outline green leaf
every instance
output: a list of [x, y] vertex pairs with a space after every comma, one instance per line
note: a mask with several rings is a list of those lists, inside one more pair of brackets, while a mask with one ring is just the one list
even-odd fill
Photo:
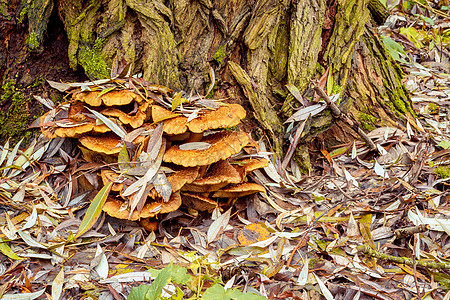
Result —
[[103, 206], [109, 194], [111, 187], [113, 183], [110, 182], [102, 188], [95, 197], [87, 210], [78, 230], [77, 234], [75, 235], [75, 239], [83, 234], [91, 228], [97, 220], [100, 215]]
[[300, 102], [303, 100], [300, 92], [296, 86], [291, 84], [287, 84], [286, 87], [293, 96]]
[[[22, 143], [23, 139], [23, 137], [15, 146], [12, 151], [8, 156], [8, 158], [6, 164], [8, 166], [12, 165], [19, 148], [21, 143]], [[7, 171], [5, 169], [3, 172], [3, 175], [6, 175], [7, 173]]]
[[128, 300], [141, 300], [145, 299], [145, 296], [150, 288], [150, 286], [148, 285], [142, 285], [132, 288], [127, 299]]
[[[148, 270], [155, 278], [153, 282], [150, 286], [146, 286], [142, 285], [138, 287], [133, 288], [128, 296], [127, 300], [153, 300], [160, 299], [163, 291], [163, 288], [173, 281], [178, 284], [185, 284], [193, 278], [189, 274], [188, 276], [186, 268], [175, 265], [170, 264], [161, 270], [153, 269]], [[172, 295], [171, 299], [182, 299], [184, 295], [182, 291], [177, 287], [177, 294]]]
[[172, 265], [170, 269], [172, 279], [175, 283], [180, 284], [186, 284], [191, 278], [191, 276], [187, 274], [187, 269], [183, 267], [176, 265]]
[[420, 20], [421, 18], [423, 22], [427, 23], [432, 26], [434, 25], [434, 20], [428, 17], [424, 16], [420, 14], [412, 14], [415, 16], [420, 18]]
[[412, 42], [413, 42], [416, 48], [421, 49], [424, 47], [424, 43], [427, 38], [428, 40], [428, 35], [425, 31], [421, 30], [418, 30], [413, 27], [405, 28], [401, 27], [403, 28], [400, 28], [400, 33], [406, 36]]
[[180, 284], [184, 284], [188, 282], [193, 277], [187, 274], [187, 269], [183, 267], [176, 265], [168, 265], [163, 269], [157, 270], [159, 269], [149, 269], [148, 271], [153, 277], [157, 277], [159, 276], [161, 272], [166, 272], [166, 268], [172, 274], [171, 278], [175, 283]]
[[181, 92], [177, 93], [176, 93], [173, 98], [172, 101], [171, 111], [173, 111], [183, 102], [183, 98], [181, 96]]
[[438, 145], [438, 146], [443, 148], [446, 149], [450, 149], [450, 141], [448, 140], [445, 140], [441, 141]]
[[382, 39], [384, 44], [386, 48], [389, 52], [392, 57], [397, 61], [404, 63], [407, 63], [404, 59], [400, 58], [399, 53], [406, 55], [402, 45], [396, 42], [388, 37], [384, 36], [382, 36]]
[[450, 276], [442, 272], [429, 272], [433, 274], [433, 278], [438, 282], [444, 287], [449, 288], [450, 286]]
[[24, 259], [16, 255], [8, 245], [1, 239], [0, 240], [0, 252], [1, 252], [8, 257], [15, 260], [21, 260]]
[[387, 0], [379, 0], [383, 5], [386, 9], [387, 7]]
[[329, 75], [328, 73], [326, 85], [327, 95], [331, 95], [333, 90], [334, 84], [334, 78], [333, 78], [331, 66], [330, 65]]
[[203, 297], [204, 300], [229, 300], [233, 299], [240, 300], [260, 300], [267, 299], [266, 297], [249, 293], [242, 293], [241, 291], [234, 289], [229, 289], [225, 290], [223, 286], [219, 284], [215, 284], [209, 288], [204, 292]]
[[170, 264], [170, 265], [163, 269], [158, 275], [150, 286], [150, 287], [145, 295], [145, 298], [140, 298], [142, 299], [151, 300], [155, 300], [159, 298], [160, 298], [161, 294], [162, 294], [163, 288], [171, 282], [171, 270], [172, 264]]
[[126, 145], [124, 144], [121, 150], [118, 155], [118, 165], [120, 170], [122, 171], [130, 169], [131, 167], [129, 155]]
[[96, 99], [109, 92], [117, 88], [115, 87], [109, 87], [111, 88], [107, 88], [103, 90], [97, 95]]

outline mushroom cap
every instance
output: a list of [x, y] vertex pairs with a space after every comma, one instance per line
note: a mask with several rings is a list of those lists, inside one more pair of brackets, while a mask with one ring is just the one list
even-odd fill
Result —
[[84, 103], [80, 101], [74, 101], [70, 103], [70, 106], [68, 112], [68, 118], [79, 121], [82, 121], [86, 119], [88, 117], [83, 113], [88, 113], [92, 114], [85, 108], [85, 103]]
[[105, 185], [110, 182], [113, 182], [113, 184], [111, 188], [112, 191], [119, 191], [119, 192], [123, 190], [124, 185], [125, 184], [116, 182], [118, 179], [119, 181], [119, 174], [118, 174], [112, 170], [106, 169], [102, 169], [100, 173], [102, 180], [103, 184]]
[[191, 183], [186, 184], [182, 189], [184, 192], [184, 190], [193, 192], [204, 193], [216, 191], [229, 184], [234, 184], [242, 182], [242, 178], [238, 171], [226, 160], [220, 160], [220, 161], [212, 165], [207, 174], [202, 178], [197, 179]]
[[[117, 154], [119, 153], [122, 147], [122, 143], [120, 137], [112, 133], [107, 133], [100, 135], [84, 135], [78, 139], [81, 144], [88, 149], [96, 152], [108, 155]], [[134, 144], [138, 144], [143, 141], [144, 137], [138, 136], [133, 142]]]
[[81, 126], [69, 127], [61, 127], [56, 129], [54, 133], [55, 136], [60, 137], [70, 137], [75, 138], [89, 132], [96, 133], [105, 133], [111, 131], [111, 129], [107, 126], [104, 124], [97, 125], [94, 123], [88, 123], [90, 124], [79, 125]]
[[258, 184], [254, 183], [239, 183], [241, 184], [232, 185], [221, 190], [216, 191], [213, 195], [213, 197], [224, 198], [237, 198], [242, 197], [259, 192], [265, 192], [265, 188], [262, 186]]
[[158, 222], [155, 219], [151, 218], [153, 219], [148, 218], [144, 218], [139, 221], [139, 223], [142, 227], [148, 231], [156, 231], [158, 226]]
[[233, 167], [241, 174], [242, 178], [244, 178], [250, 173], [257, 169], [263, 168], [268, 166], [269, 162], [267, 159], [261, 158], [248, 158], [242, 160], [234, 161]]
[[81, 136], [86, 133], [90, 132], [97, 133], [105, 133], [111, 131], [105, 124], [97, 125], [94, 123], [83, 124], [78, 126], [70, 127], [59, 127], [55, 129], [55, 127], [42, 129], [42, 132], [44, 136], [50, 139], [58, 137], [65, 137], [76, 138]]
[[[171, 174], [167, 176], [167, 179], [172, 189], [172, 193], [178, 192], [186, 183], [190, 183], [196, 179], [198, 175], [199, 167], [192, 167], [188, 168], [182, 169]], [[155, 199], [159, 198], [162, 196], [155, 190], [157, 189], [153, 188], [148, 192], [148, 197]]]
[[183, 204], [189, 208], [196, 209], [194, 210], [201, 211], [206, 211], [211, 212], [217, 207], [218, 203], [214, 200], [200, 194], [192, 193], [185, 193], [183, 192], [182, 196], [182, 200]]
[[143, 124], [147, 118], [147, 113], [146, 113], [149, 108], [149, 104], [147, 102], [143, 102], [138, 108], [137, 112], [133, 115], [128, 114], [119, 109], [111, 107], [101, 111], [102, 114], [106, 116], [114, 117], [118, 118], [121, 123], [130, 125], [133, 128], [137, 128], [143, 125]]
[[97, 91], [91, 92], [83, 92], [77, 93], [73, 95], [72, 99], [84, 102], [90, 106], [98, 107], [103, 104], [107, 106], [117, 106], [126, 105], [134, 101], [139, 102], [137, 103], [141, 103], [145, 100], [141, 96], [131, 91], [123, 90], [114, 90], [99, 96], [101, 92]]
[[164, 132], [170, 135], [176, 135], [184, 133], [187, 131], [187, 117], [182, 116], [178, 114], [172, 112], [160, 106], [154, 105], [152, 107], [152, 116], [153, 122], [157, 122], [164, 121], [163, 128]]
[[247, 133], [239, 131], [222, 131], [207, 136], [202, 139], [202, 142], [208, 143], [211, 145], [208, 149], [200, 150], [181, 150], [178, 145], [173, 146], [164, 153], [163, 161], [189, 167], [208, 165], [229, 157], [234, 154], [238, 153], [249, 141], [249, 137]]
[[113, 163], [117, 163], [117, 157], [112, 155], [108, 155], [101, 153], [95, 152], [80, 145], [77, 147], [79, 147], [82, 153], [82, 157], [88, 162], [101, 163], [106, 163], [108, 164]]
[[207, 130], [232, 127], [238, 125], [241, 119], [245, 118], [246, 112], [244, 108], [238, 104], [228, 104], [220, 107], [216, 110], [210, 110], [200, 114], [198, 117], [188, 122], [188, 118], [174, 113], [160, 106], [152, 106], [152, 116], [154, 123], [164, 119], [163, 129], [165, 133], [173, 135], [183, 133], [188, 130], [195, 133], [201, 133]]
[[[61, 119], [55, 120], [50, 117], [48, 112], [41, 116], [40, 119], [41, 124], [47, 123], [52, 125], [40, 128], [44, 136], [50, 139], [58, 137], [78, 137], [85, 133], [90, 132], [99, 133], [103, 133], [111, 131], [105, 124], [96, 125], [96, 120], [89, 118], [82, 114], [78, 114], [71, 109], [69, 109], [68, 118]], [[63, 127], [62, 122], [64, 125]]]
[[191, 183], [196, 179], [199, 174], [199, 167], [190, 167], [175, 172], [175, 173], [168, 175], [167, 178], [172, 188], [172, 191], [175, 192], [179, 191], [185, 184]]
[[212, 110], [200, 115], [196, 118], [187, 123], [189, 130], [195, 133], [199, 133], [211, 129], [215, 129], [232, 127], [238, 125], [242, 119], [244, 119], [246, 115], [246, 111], [241, 105], [237, 104], [227, 104], [220, 107], [216, 110]]
[[133, 221], [138, 220], [144, 218], [148, 218], [153, 217], [161, 213], [166, 213], [177, 210], [181, 205], [182, 201], [179, 193], [173, 193], [170, 198], [168, 202], [165, 202], [161, 199], [154, 201], [146, 203], [143, 207], [140, 213], [135, 210], [130, 218], [128, 218], [130, 212], [129, 208], [123, 210], [119, 210], [124, 202], [114, 198], [109, 197], [102, 209], [109, 215], [116, 218], [121, 219], [128, 219]]

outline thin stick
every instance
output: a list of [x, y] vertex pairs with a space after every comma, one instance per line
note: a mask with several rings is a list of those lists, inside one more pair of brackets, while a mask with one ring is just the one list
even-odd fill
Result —
[[400, 229], [395, 230], [394, 234], [397, 238], [402, 237], [404, 237], [412, 235], [416, 233], [421, 233], [426, 231], [430, 229], [430, 226], [427, 224], [421, 224], [421, 225], [403, 228], [398, 228]]
[[[382, 253], [374, 250], [370, 247], [366, 245], [357, 246], [357, 250], [360, 252], [385, 261], [390, 261], [398, 263], [407, 265], [413, 267], [413, 259], [408, 258], [404, 257], [398, 257]], [[416, 260], [416, 265], [420, 267], [431, 269], [450, 269], [450, 263], [444, 262], [440, 262], [425, 260]]]
[[348, 125], [354, 130], [355, 130], [365, 142], [368, 147], [372, 150], [376, 150], [377, 148], [373, 142], [358, 125], [353, 121], [343, 112], [340, 109], [334, 102], [332, 102], [323, 90], [319, 85], [317, 80], [313, 80], [313, 87], [316, 92], [327, 104], [330, 108], [334, 117], [340, 119]]

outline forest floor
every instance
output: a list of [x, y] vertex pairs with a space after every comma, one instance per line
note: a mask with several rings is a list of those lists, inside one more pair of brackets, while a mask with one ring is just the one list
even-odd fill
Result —
[[[378, 148], [376, 154], [359, 141], [338, 147], [332, 151], [320, 150], [322, 157], [313, 163], [313, 171], [309, 176], [301, 175], [293, 163], [288, 162], [285, 173], [272, 159], [268, 166], [250, 176], [252, 180], [265, 186], [267, 192], [237, 199], [232, 205], [218, 207], [211, 213], [182, 209], [160, 217], [157, 232], [147, 231], [136, 222], [115, 219], [104, 214], [92, 219], [84, 235], [76, 236], [90, 202], [85, 193], [73, 193], [76, 173], [90, 169], [90, 164], [79, 165], [79, 157], [71, 157], [73, 146], [69, 140], [40, 141], [21, 151], [19, 145], [3, 145], [0, 157], [1, 177], [0, 190], [0, 299], [163, 299], [266, 299], [423, 299], [450, 299], [450, 66], [448, 48], [450, 20], [443, 17], [448, 12], [428, 10], [416, 5], [407, 12], [396, 8], [380, 31], [390, 52], [402, 65], [405, 75], [404, 83], [412, 95], [412, 102], [417, 115], [417, 126], [379, 127], [368, 134]], [[261, 146], [262, 155], [272, 158]]]

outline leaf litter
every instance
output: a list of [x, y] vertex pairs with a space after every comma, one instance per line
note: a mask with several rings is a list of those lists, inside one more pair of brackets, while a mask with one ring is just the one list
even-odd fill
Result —
[[[0, 258], [1, 299], [36, 299], [46, 293], [54, 299], [144, 299], [161, 295], [175, 299], [194, 297], [233, 299], [303, 299], [320, 294], [327, 299], [409, 299], [415, 297], [439, 299], [448, 298], [450, 286], [450, 208], [449, 204], [450, 162], [450, 76], [447, 36], [440, 37], [447, 45], [440, 48], [438, 43], [423, 45], [421, 31], [433, 31], [440, 26], [448, 26], [438, 16], [420, 18], [395, 7], [382, 31], [391, 54], [404, 66], [407, 73], [405, 84], [412, 94], [413, 105], [418, 113], [417, 128], [412, 128], [409, 123], [403, 128], [381, 127], [368, 134], [377, 146], [378, 154], [371, 154], [362, 142], [344, 145], [330, 154], [325, 152], [311, 176], [300, 176], [289, 156], [283, 160], [283, 169], [261, 143], [259, 153], [252, 155], [268, 158], [269, 165], [251, 175], [252, 180], [264, 186], [268, 192], [235, 199], [231, 208], [217, 206], [212, 214], [192, 209], [174, 211], [160, 217], [157, 233], [147, 231], [140, 223], [108, 217], [100, 209], [114, 183], [107, 184], [99, 193], [92, 193], [96, 183], [89, 176], [99, 168], [95, 163], [87, 164], [78, 157], [76, 149], [68, 139], [49, 140], [41, 136], [22, 151], [21, 144], [1, 146], [0, 165], [3, 171], [0, 186]], [[63, 92], [78, 89], [111, 91], [118, 82], [136, 88], [146, 86], [144, 93], [173, 112], [195, 119], [204, 107], [213, 107], [220, 102], [199, 98], [192, 100], [178, 92], [173, 100], [167, 95], [172, 91], [165, 87], [147, 84], [138, 78], [112, 79], [88, 83], [49, 83]], [[159, 186], [159, 192], [168, 199], [167, 178], [155, 160], [160, 156], [162, 129], [159, 125], [149, 139], [148, 154], [137, 163], [130, 160], [125, 142], [119, 155], [118, 171], [123, 172], [122, 181], [129, 181], [125, 193], [144, 193], [149, 182]], [[292, 123], [305, 121], [314, 111], [325, 109], [323, 104], [309, 104], [292, 85], [287, 88], [306, 106], [287, 121]], [[91, 112], [116, 133], [129, 142], [146, 132], [138, 130], [133, 138], [96, 110]], [[185, 146], [189, 151], [209, 147], [204, 143], [193, 142]], [[60, 110], [47, 100], [39, 98], [49, 109]], [[416, 3], [410, 10], [424, 13], [424, 8]], [[302, 130], [287, 132], [297, 141]], [[407, 22], [419, 22], [419, 26], [406, 27]], [[138, 196], [133, 205], [140, 206]]]

